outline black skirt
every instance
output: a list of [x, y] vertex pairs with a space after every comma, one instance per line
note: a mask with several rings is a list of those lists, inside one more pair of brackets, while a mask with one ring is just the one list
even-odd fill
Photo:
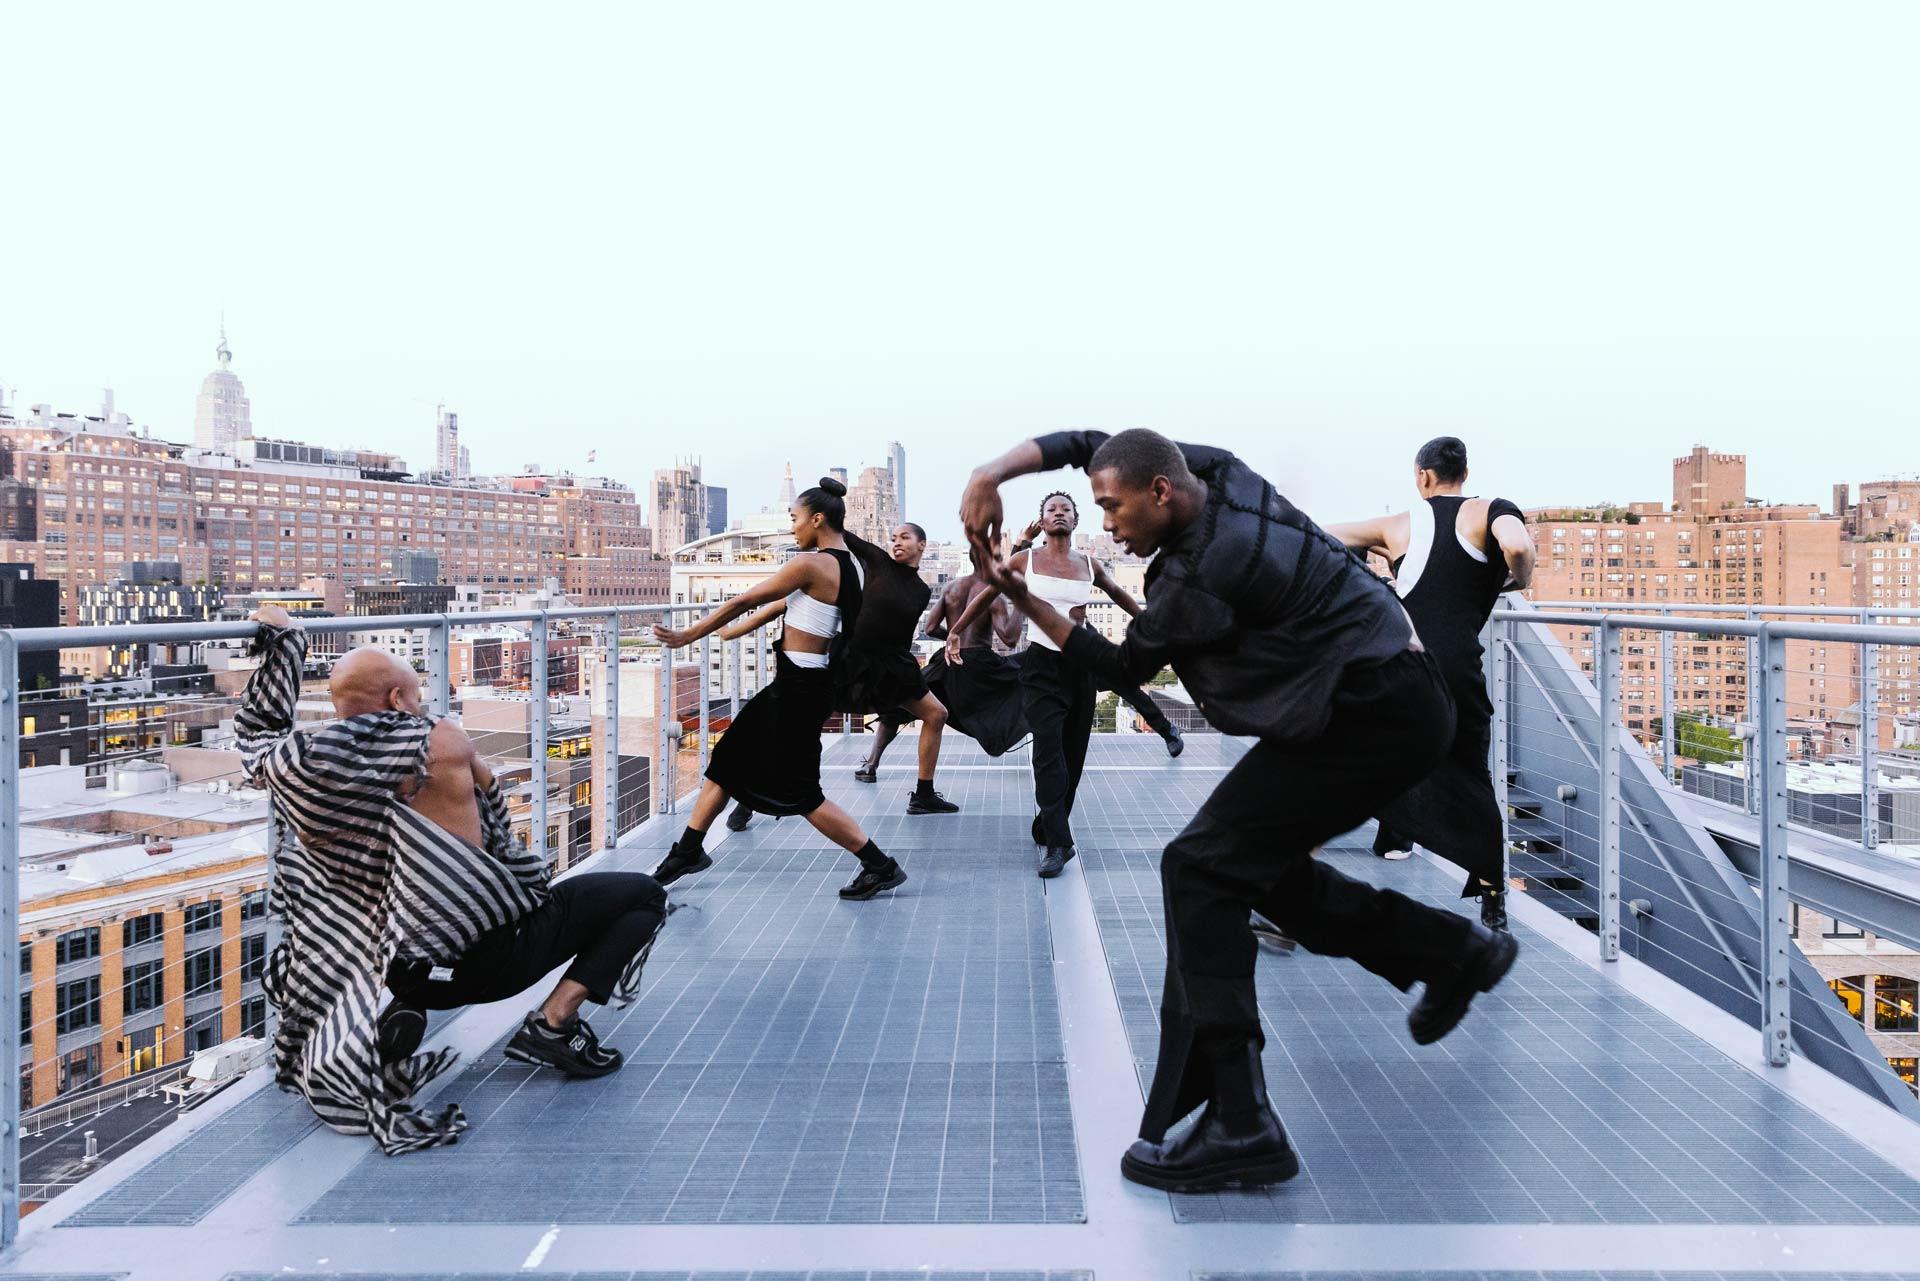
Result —
[[910, 650], [865, 650], [849, 645], [836, 660], [836, 710], [860, 714], [886, 714], [918, 701], [929, 692], [928, 682], [919, 663]]
[[823, 727], [834, 711], [834, 676], [831, 668], [800, 668], [782, 652], [776, 652], [776, 678], [748, 702], [712, 750], [705, 776], [755, 812], [776, 816], [807, 815], [826, 802], [820, 781]]
[[949, 666], [942, 651], [928, 663], [927, 676], [934, 693], [948, 709], [948, 726], [974, 739], [990, 757], [998, 757], [1025, 741], [1031, 733], [1026, 718], [1019, 662], [986, 646], [965, 649], [961, 665]]

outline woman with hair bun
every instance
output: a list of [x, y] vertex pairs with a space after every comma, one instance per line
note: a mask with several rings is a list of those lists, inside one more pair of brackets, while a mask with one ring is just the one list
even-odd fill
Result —
[[805, 816], [815, 829], [860, 859], [861, 872], [838, 892], [843, 899], [864, 900], [903, 884], [908, 878], [897, 862], [878, 848], [846, 810], [825, 798], [820, 781], [822, 726], [831, 713], [836, 689], [831, 662], [860, 613], [863, 575], [843, 536], [846, 486], [830, 477], [799, 495], [791, 508], [792, 531], [801, 552], [768, 578], [685, 629], [656, 625], [655, 634], [667, 647], [682, 648], [754, 611], [753, 624], [784, 614], [783, 630], [777, 645], [775, 679], [744, 706], [711, 754], [705, 782], [683, 834], [653, 873], [663, 886], [713, 865], [704, 848], [705, 836], [732, 796], [762, 814]]

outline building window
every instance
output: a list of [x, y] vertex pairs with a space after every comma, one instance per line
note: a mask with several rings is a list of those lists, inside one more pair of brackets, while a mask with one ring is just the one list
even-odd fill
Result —
[[222, 917], [221, 903], [217, 900], [190, 905], [185, 908], [185, 932], [191, 934], [220, 928]]
[[1836, 919], [1831, 921], [1827, 929], [1823, 933], [1823, 938], [1834, 939], [1859, 939], [1864, 937], [1864, 929], [1848, 925]]
[[19, 970], [22, 975], [30, 973], [32, 966], [32, 947], [30, 943], [20, 943], [19, 948], [20, 963]]
[[185, 963], [185, 995], [189, 998], [207, 993], [219, 985], [222, 977], [221, 953], [219, 945], [215, 945], [188, 954]]
[[264, 919], [267, 914], [267, 892], [263, 890], [249, 893], [244, 896], [241, 903], [241, 918], [242, 922]]
[[1875, 977], [1875, 1001], [1874, 1030], [1882, 1032], [1920, 1032], [1920, 981], [1893, 975], [1880, 975]]
[[1848, 1012], [1850, 1017], [1857, 1021], [1862, 1019], [1864, 1011], [1865, 975], [1858, 975], [1842, 978], [1828, 979], [1828, 985]]
[[1894, 1057], [1888, 1059], [1889, 1068], [1907, 1085], [1910, 1090], [1920, 1094], [1920, 1062], [1914, 1057]]
[[128, 948], [144, 943], [159, 940], [163, 932], [163, 916], [159, 913], [150, 913], [137, 917], [131, 918], [123, 923], [123, 946]]
[[130, 1014], [160, 1007], [164, 1001], [163, 961], [155, 960], [127, 966], [124, 970], [124, 980], [126, 991], [126, 1010]]
[[24, 1045], [29, 1044], [32, 1039], [33, 1020], [32, 1015], [32, 992], [21, 992], [20, 997], [20, 1043]]
[[265, 998], [255, 998], [243, 1002], [241, 1006], [241, 1035], [252, 1037], [265, 1037], [266, 1031], [268, 1006]]
[[100, 1044], [96, 1043], [62, 1056], [60, 1063], [60, 1077], [57, 1092], [61, 1094], [90, 1087], [98, 1083], [102, 1074], [102, 1057]]
[[64, 965], [73, 962], [96, 958], [100, 955], [100, 932], [97, 926], [61, 934], [56, 941], [56, 964]]
[[88, 978], [56, 985], [56, 1032], [62, 1034], [100, 1024], [100, 979], [97, 975]]
[[265, 935], [256, 934], [244, 937], [242, 941], [242, 968], [243, 980], [258, 981], [264, 973], [267, 951]]

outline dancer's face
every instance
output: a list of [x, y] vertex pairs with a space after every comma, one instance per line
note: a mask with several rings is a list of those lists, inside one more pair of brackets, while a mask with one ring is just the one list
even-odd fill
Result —
[[1105, 469], [1091, 474], [1090, 479], [1095, 503], [1104, 513], [1103, 528], [1136, 556], [1151, 556], [1166, 540], [1172, 527], [1172, 487], [1165, 477], [1157, 477], [1145, 487], [1133, 488], [1121, 484], [1117, 469]]
[[893, 531], [890, 549], [891, 556], [896, 562], [913, 567], [918, 566], [925, 550], [925, 541], [918, 536], [912, 526], [903, 524]]
[[803, 503], [796, 501], [790, 509], [793, 536], [801, 549], [809, 550], [817, 545], [820, 530], [824, 525], [824, 517], [815, 513]]
[[1065, 535], [1071, 534], [1077, 527], [1078, 517], [1076, 508], [1072, 500], [1063, 496], [1056, 496], [1048, 499], [1042, 509], [1041, 518], [1043, 532], [1052, 535], [1056, 534]]

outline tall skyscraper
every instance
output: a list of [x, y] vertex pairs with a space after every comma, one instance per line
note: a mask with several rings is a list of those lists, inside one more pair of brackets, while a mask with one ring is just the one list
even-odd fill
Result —
[[791, 461], [785, 464], [784, 477], [779, 497], [780, 510], [784, 511], [791, 508], [797, 497]]
[[706, 486], [707, 520], [706, 533], [711, 536], [725, 532], [728, 526], [728, 490], [724, 487]]
[[887, 465], [892, 477], [892, 484], [897, 517], [905, 519], [909, 511], [906, 483], [906, 452], [903, 445], [897, 441], [888, 441], [886, 449], [888, 461]]
[[228, 451], [237, 441], [251, 437], [250, 404], [241, 381], [229, 368], [232, 359], [223, 324], [219, 344], [216, 350], [219, 367], [205, 376], [195, 404], [195, 443], [199, 448], [212, 451]]
[[846, 501], [846, 528], [869, 540], [884, 545], [900, 521], [891, 468], [870, 467], [863, 469], [858, 479], [850, 488]]
[[448, 476], [460, 475], [461, 452], [457, 414], [442, 405], [437, 408], [435, 459], [434, 470]]
[[656, 470], [652, 508], [652, 549], [658, 555], [670, 555], [679, 548], [707, 535], [707, 490], [700, 478], [700, 469], [698, 463], [678, 463], [673, 468]]

